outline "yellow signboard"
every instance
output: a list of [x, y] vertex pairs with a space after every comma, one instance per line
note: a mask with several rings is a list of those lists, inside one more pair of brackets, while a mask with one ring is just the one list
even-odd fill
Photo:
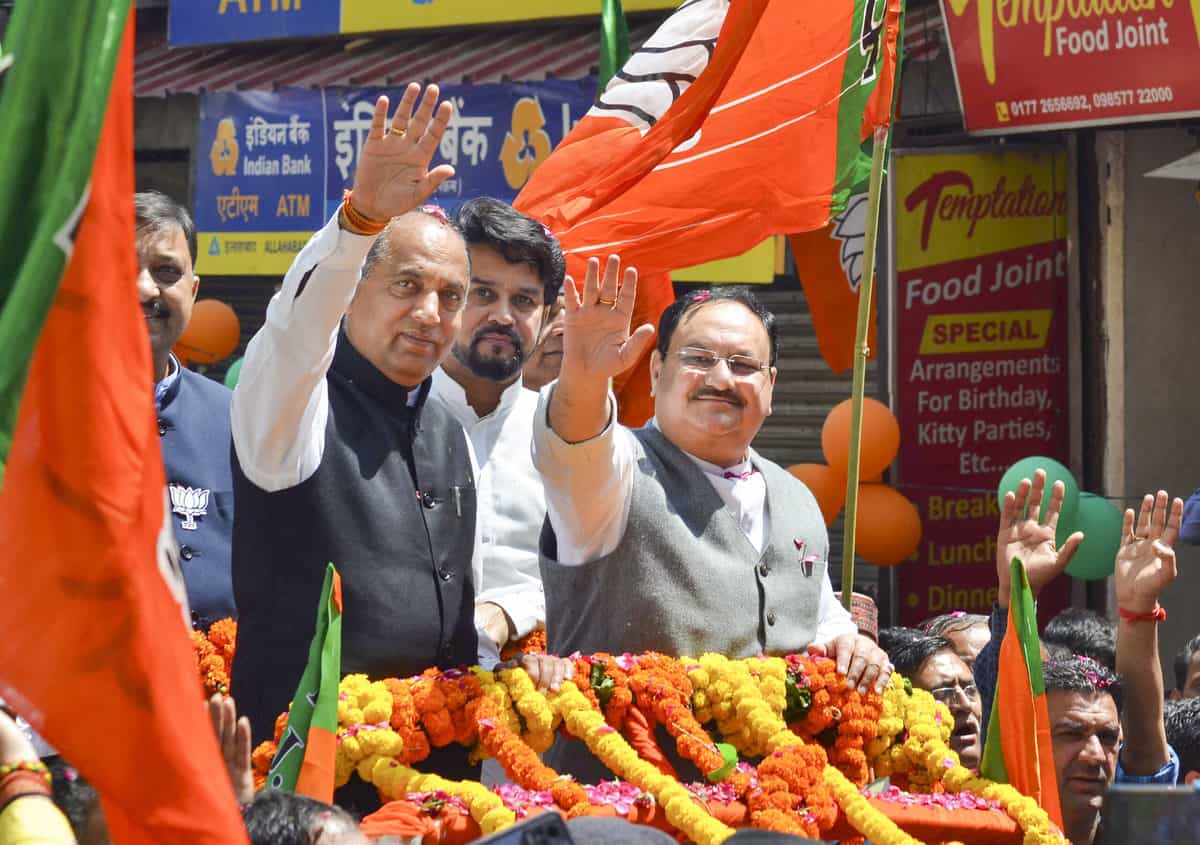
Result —
[[771, 284], [777, 272], [782, 272], [782, 268], [777, 268], [777, 252], [782, 243], [782, 238], [771, 237], [740, 255], [674, 271], [670, 274], [673, 282], [689, 282], [719, 284]]
[[199, 249], [195, 272], [201, 276], [248, 275], [285, 276], [296, 255], [312, 236], [312, 231], [284, 232], [202, 232], [197, 234]]
[[897, 215], [897, 268], [899, 272], [1024, 248], [1065, 237], [1067, 191], [1066, 156], [1049, 151], [1022, 150], [983, 154], [970, 152], [908, 157], [896, 177], [896, 194], [900, 202]]
[[[348, 33], [427, 28], [479, 24], [511, 23], [527, 21], [598, 15], [601, 0], [518, 0], [511, 2], [496, 0], [413, 0], [406, 2], [371, 0], [342, 0], [341, 33]], [[674, 9], [679, 0], [622, 0], [624, 12], [632, 12]]]

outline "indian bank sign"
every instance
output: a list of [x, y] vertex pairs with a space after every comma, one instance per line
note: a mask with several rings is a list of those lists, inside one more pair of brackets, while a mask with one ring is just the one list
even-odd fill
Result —
[[968, 132], [991, 134], [1158, 119], [1200, 114], [1200, 0], [941, 0], [951, 45], [957, 86]]

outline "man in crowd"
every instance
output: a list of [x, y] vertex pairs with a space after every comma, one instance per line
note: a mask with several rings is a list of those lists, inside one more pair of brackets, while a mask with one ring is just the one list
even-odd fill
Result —
[[558, 298], [550, 308], [537, 343], [523, 370], [523, 383], [528, 390], [539, 391], [546, 385], [558, 378], [560, 372], [562, 359], [562, 339], [564, 327], [565, 308], [562, 294]]
[[186, 209], [161, 193], [154, 191], [135, 194], [136, 244], [139, 265], [137, 285], [151, 345], [155, 397], [172, 521], [194, 626], [204, 627], [235, 612], [231, 574], [230, 554], [234, 509], [230, 459], [230, 391], [225, 387], [182, 366], [171, 350], [188, 324], [200, 281], [193, 271], [197, 245], [194, 224]]
[[1172, 699], [1186, 699], [1200, 696], [1200, 635], [1190, 639], [1181, 651], [1175, 655], [1173, 663], [1175, 682], [1175, 687], [1168, 693]]
[[[1178, 536], [1184, 503], [1179, 498], [1169, 505], [1166, 492], [1146, 497], [1135, 522], [1134, 511], [1127, 511], [1114, 570], [1114, 586], [1120, 618], [1116, 648], [1116, 675], [1090, 658], [1079, 656], [1048, 660], [1045, 670], [1046, 699], [1066, 836], [1077, 845], [1091, 845], [1097, 834], [1104, 791], [1112, 782], [1174, 784], [1179, 774], [1179, 759], [1165, 737], [1161, 670], [1157, 654], [1157, 622], [1166, 617], [1158, 599], [1177, 574], [1173, 546]], [[1063, 483], [1055, 482], [1043, 518], [1038, 518], [1045, 493], [1045, 473], [1039, 470], [1005, 498], [997, 541], [998, 602], [991, 619], [992, 639], [978, 657], [975, 674], [985, 705], [983, 716], [986, 727], [998, 670], [999, 648], [1006, 630], [1010, 585], [1010, 561], [1015, 557], [1023, 560], [1033, 596], [1064, 571], [1084, 535], [1076, 531], [1059, 549], [1055, 543], [1055, 531], [1064, 493]]]
[[949, 747], [957, 752], [963, 765], [974, 770], [979, 768], [982, 749], [980, 725], [981, 713], [981, 697], [971, 672], [947, 638], [907, 628], [889, 628], [880, 632], [880, 643], [887, 653], [897, 672], [910, 679], [914, 686], [930, 692], [934, 699], [946, 705], [955, 721]]
[[1048, 622], [1042, 634], [1042, 640], [1045, 644], [1062, 646], [1072, 654], [1089, 657], [1115, 672], [1117, 626], [1093, 610], [1073, 607], [1064, 609]]
[[980, 614], [969, 614], [962, 611], [956, 611], [935, 617], [921, 624], [921, 629], [930, 634], [943, 637], [951, 643], [955, 652], [972, 671], [978, 654], [990, 639], [989, 621], [987, 616]]
[[[305, 664], [327, 561], [341, 570], [344, 606], [341, 670], [379, 677], [414, 675], [431, 666], [448, 668], [476, 662], [475, 585], [479, 578], [475, 538], [476, 501], [468, 441], [461, 427], [441, 406], [427, 402], [432, 375], [458, 334], [470, 284], [469, 255], [460, 231], [439, 209], [421, 205], [453, 170], [447, 165], [427, 169], [452, 114], [448, 102], [437, 106], [437, 86], [429, 86], [415, 112], [419, 86], [410, 84], [390, 122], [387, 97], [380, 97], [358, 163], [353, 190], [330, 222], [301, 251], [268, 309], [265, 325], [248, 348], [231, 408], [238, 503], [234, 532], [234, 581], [240, 620], [232, 689], [252, 725], [256, 742], [270, 736], [275, 717], [287, 707]], [[461, 749], [439, 749], [423, 764], [451, 778], [478, 774]], [[538, 681], [556, 683], [564, 670], [552, 678], [531, 670]]]
[[529, 443], [538, 396], [522, 387], [522, 369], [561, 290], [565, 265], [560, 247], [543, 225], [492, 197], [471, 200], [461, 208], [457, 218], [470, 255], [471, 280], [459, 334], [442, 366], [434, 371], [430, 397], [462, 425], [473, 446], [476, 462], [476, 517], [480, 532], [482, 580], [476, 593], [476, 625], [499, 649], [510, 639], [521, 638], [545, 621], [545, 605], [538, 566], [537, 542], [546, 511], [541, 479], [532, 465]]
[[630, 330], [637, 272], [628, 269], [618, 292], [619, 259], [611, 256], [601, 280], [598, 260], [590, 260], [583, 288], [567, 285], [563, 364], [559, 381], [543, 391], [534, 431], [534, 461], [546, 483], [549, 520], [543, 539], [542, 569], [547, 598], [549, 644], [552, 651], [660, 651], [676, 655], [719, 651], [731, 657], [812, 650], [833, 657], [854, 686], [882, 688], [888, 677], [888, 658], [870, 638], [859, 635], [849, 615], [835, 600], [827, 572], [828, 538], [812, 493], [790, 475], [749, 448], [770, 410], [777, 346], [775, 319], [744, 289], [721, 289], [690, 294], [677, 300], [662, 316], [650, 370], [658, 415], [652, 423], [635, 432], [618, 425], [608, 380], [638, 359], [654, 337], [652, 325]]
[[1168, 742], [1176, 752], [1180, 760], [1178, 783], [1194, 783], [1200, 776], [1200, 696], [1168, 701], [1165, 710], [1165, 729]]

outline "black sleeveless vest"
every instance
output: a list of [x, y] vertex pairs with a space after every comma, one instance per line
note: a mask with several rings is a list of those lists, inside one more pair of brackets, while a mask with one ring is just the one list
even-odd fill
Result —
[[240, 710], [251, 719], [255, 743], [271, 737], [275, 718], [287, 708], [307, 661], [326, 564], [332, 560], [341, 575], [343, 592], [342, 674], [365, 673], [374, 678], [407, 677], [434, 665], [445, 669], [477, 662], [472, 569], [476, 500], [466, 436], [459, 424], [435, 403], [425, 404], [431, 380], [423, 382], [416, 405], [408, 406], [409, 390], [390, 381], [354, 349], [342, 331], [328, 378], [329, 412], [324, 450], [318, 470], [300, 485], [270, 493], [249, 482], [234, 458], [236, 509], [233, 536], [233, 579], [240, 624], [231, 686]]

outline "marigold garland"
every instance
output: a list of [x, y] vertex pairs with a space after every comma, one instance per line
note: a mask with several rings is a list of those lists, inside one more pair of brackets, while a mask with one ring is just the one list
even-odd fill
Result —
[[[550, 745], [559, 726], [581, 740], [626, 784], [618, 788], [656, 801], [669, 823], [700, 845], [723, 842], [734, 831], [712, 815], [705, 801], [744, 801], [753, 825], [816, 837], [831, 831], [841, 813], [855, 830], [877, 845], [909, 845], [914, 841], [858, 791], [869, 777], [887, 775], [914, 790], [968, 793], [1000, 805], [1022, 829], [1025, 845], [1060, 845], [1064, 840], [1035, 802], [1006, 785], [993, 784], [962, 767], [948, 745], [952, 722], [947, 709], [894, 674], [882, 696], [848, 689], [831, 660], [801, 656], [733, 660], [714, 654], [676, 660], [656, 654], [620, 655], [577, 656], [575, 677], [556, 693], [540, 693], [523, 669], [428, 671], [414, 678], [373, 681], [359, 674], [345, 677], [339, 687], [336, 775], [339, 785], [356, 773], [391, 798], [439, 791], [460, 801], [486, 834], [512, 824], [520, 807], [477, 783], [458, 783], [418, 772], [410, 766], [428, 756], [430, 748], [458, 743], [478, 757], [494, 756], [528, 799], [552, 803], [573, 816], [593, 811], [595, 787], [578, 784], [541, 763], [537, 753]], [[685, 786], [640, 758], [619, 731], [633, 705], [664, 725], [676, 740], [681, 754], [709, 773], [727, 766], [706, 723], [746, 756], [766, 756], [756, 769], [742, 762], [712, 796], [699, 785]], [[208, 657], [231, 655], [236, 630], [230, 623], [209, 634], [197, 649]], [[262, 784], [277, 746], [264, 742], [252, 754], [257, 784]], [[284, 713], [277, 722], [277, 737], [287, 719]]]
[[552, 703], [573, 735], [584, 741], [592, 752], [613, 771], [624, 779], [652, 795], [665, 812], [668, 821], [698, 845], [718, 845], [734, 834], [734, 830], [721, 823], [694, 801], [690, 793], [678, 781], [663, 774], [654, 766], [640, 759], [619, 732], [607, 723], [572, 681], [566, 681], [559, 692], [550, 694]]
[[545, 654], [547, 647], [546, 629], [540, 625], [524, 637], [514, 641], [509, 641], [501, 651], [501, 659], [507, 661], [524, 654]]
[[212, 624], [207, 631], [193, 630], [190, 635], [197, 666], [197, 673], [200, 678], [207, 697], [216, 694], [228, 695], [230, 686], [230, 675], [236, 643], [237, 624], [232, 618], [225, 618]]

